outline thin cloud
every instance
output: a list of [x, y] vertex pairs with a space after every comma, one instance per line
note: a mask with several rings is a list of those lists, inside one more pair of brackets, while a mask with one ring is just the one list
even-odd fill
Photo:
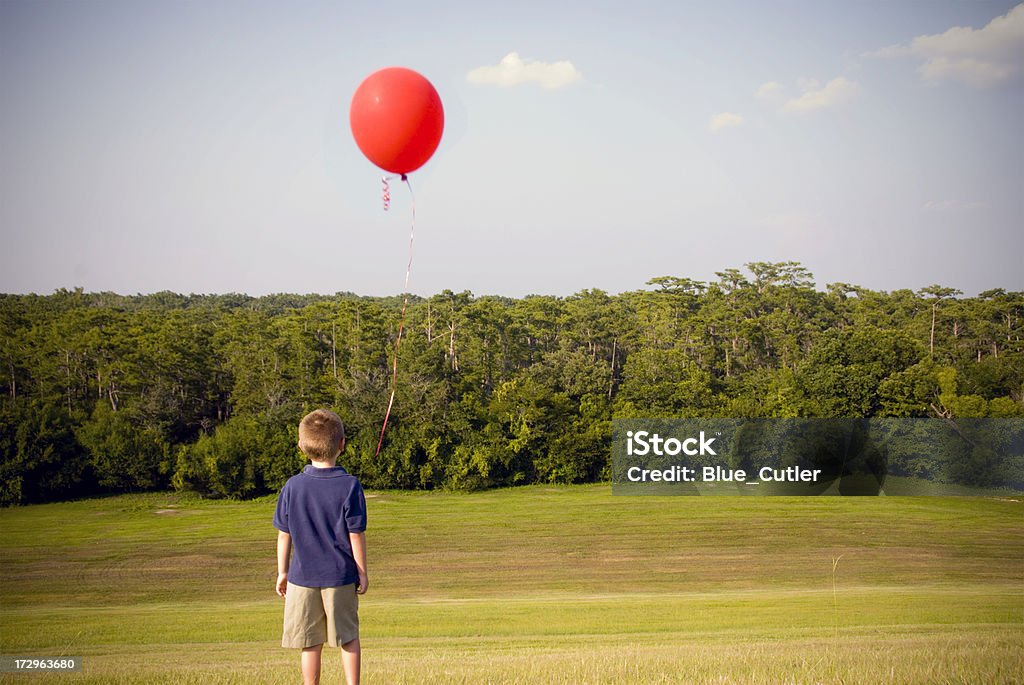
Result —
[[880, 58], [917, 57], [923, 60], [919, 70], [926, 82], [956, 81], [977, 88], [989, 88], [1008, 82], [1023, 71], [1024, 59], [1024, 2], [1002, 15], [997, 17], [981, 28], [955, 26], [942, 33], [917, 36], [908, 43], [885, 47], [866, 55]]
[[744, 121], [743, 116], [732, 112], [722, 112], [711, 117], [709, 127], [712, 132], [716, 132], [724, 128], [740, 126]]
[[822, 87], [818, 87], [817, 81], [803, 81], [802, 84], [805, 88], [805, 92], [800, 96], [787, 101], [782, 108], [784, 112], [802, 112], [829, 108], [841, 105], [850, 101], [860, 94], [861, 88], [859, 84], [841, 76], [831, 80]]
[[763, 84], [759, 87], [755, 94], [757, 98], [777, 105], [781, 104], [785, 99], [784, 88], [779, 82], [771, 81]]
[[536, 60], [524, 61], [517, 52], [510, 52], [495, 66], [481, 66], [470, 71], [467, 75], [467, 82], [478, 85], [496, 85], [502, 87], [509, 87], [534, 82], [547, 89], [558, 89], [572, 84], [582, 79], [582, 75], [570, 61], [560, 61], [548, 63]]
[[796, 82], [803, 93], [795, 97], [788, 96], [783, 85], [774, 81], [763, 83], [755, 93], [755, 97], [762, 101], [787, 113], [804, 112], [835, 107], [846, 103], [857, 97], [863, 91], [859, 84], [840, 75], [822, 86], [818, 80], [810, 78], [801, 78]]
[[921, 66], [920, 70], [926, 81], [933, 83], [944, 80], [955, 80], [979, 88], [988, 88], [1009, 80], [1017, 70], [1015, 66], [1008, 63], [1000, 63], [970, 58], [953, 59], [944, 57], [931, 58]]

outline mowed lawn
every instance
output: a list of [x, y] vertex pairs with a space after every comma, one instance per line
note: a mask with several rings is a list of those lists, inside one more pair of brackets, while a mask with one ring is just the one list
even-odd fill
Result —
[[[609, 485], [569, 487], [527, 487], [472, 494], [368, 492], [371, 591], [361, 601], [365, 683], [1024, 683], [1024, 504], [1014, 498], [930, 498], [613, 497]], [[0, 682], [176, 683], [294, 683], [298, 677], [298, 654], [279, 648], [282, 602], [273, 592], [276, 532], [271, 526], [274, 498], [250, 502], [214, 502], [171, 494], [150, 494], [0, 510], [1, 652], [6, 655], [83, 655], [84, 673], [64, 675], [0, 675]], [[338, 649], [325, 658], [325, 682], [341, 682]]]

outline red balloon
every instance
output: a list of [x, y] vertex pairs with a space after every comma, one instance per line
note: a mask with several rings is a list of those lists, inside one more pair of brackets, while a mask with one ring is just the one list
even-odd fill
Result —
[[438, 146], [443, 132], [444, 114], [440, 97], [431, 83], [416, 71], [400, 67], [390, 67], [375, 72], [366, 78], [355, 91], [350, 108], [350, 127], [359, 149], [374, 164], [387, 171], [403, 175], [416, 170], [428, 161]]

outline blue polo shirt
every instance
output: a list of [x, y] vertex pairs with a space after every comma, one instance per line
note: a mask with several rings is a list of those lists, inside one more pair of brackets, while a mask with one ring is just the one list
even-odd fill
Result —
[[309, 465], [300, 473], [290, 478], [281, 490], [273, 520], [274, 527], [292, 536], [293, 550], [288, 577], [290, 583], [307, 587], [333, 587], [357, 582], [358, 575], [348, 534], [362, 532], [366, 529], [366, 508], [363, 490], [357, 478], [349, 474], [341, 467], [319, 468]]

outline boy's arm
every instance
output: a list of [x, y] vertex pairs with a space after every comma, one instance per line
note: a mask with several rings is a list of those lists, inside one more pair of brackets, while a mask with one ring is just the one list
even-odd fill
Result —
[[287, 581], [287, 577], [290, 564], [291, 546], [291, 537], [289, 533], [279, 531], [277, 543], [277, 556], [278, 576], [276, 584], [276, 591], [279, 596], [284, 597], [286, 593]]
[[354, 560], [357, 566], [359, 579], [356, 590], [356, 594], [365, 594], [369, 585], [366, 560], [366, 549], [365, 532], [353, 533], [349, 532], [349, 538]]

